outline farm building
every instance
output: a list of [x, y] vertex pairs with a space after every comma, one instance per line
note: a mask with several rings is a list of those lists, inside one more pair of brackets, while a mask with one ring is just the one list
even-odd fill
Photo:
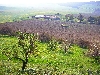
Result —
[[44, 18], [42, 19], [53, 20], [60, 20], [60, 17], [56, 15], [34, 15], [36, 16], [31, 16], [32, 18], [39, 19]]

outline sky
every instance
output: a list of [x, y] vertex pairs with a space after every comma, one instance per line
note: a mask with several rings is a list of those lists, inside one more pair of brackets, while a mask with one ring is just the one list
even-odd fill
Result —
[[[43, 3], [89, 2], [90, 0], [0, 0], [0, 5], [7, 5], [7, 6], [32, 6], [33, 5], [41, 4], [42, 3], [43, 4]], [[96, 0], [96, 1], [100, 1], [100, 0]], [[93, 1], [93, 0], [92, 0]], [[95, 1], [95, 0], [94, 0]]]

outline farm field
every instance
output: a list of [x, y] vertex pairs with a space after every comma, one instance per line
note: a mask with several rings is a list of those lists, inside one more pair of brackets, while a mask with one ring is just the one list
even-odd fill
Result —
[[72, 3], [72, 5], [69, 3], [63, 3], [53, 4], [55, 7], [52, 6], [52, 4], [46, 4], [44, 6], [40, 5], [39, 7], [18, 7], [14, 7], [0, 6], [0, 75], [100, 75], [100, 12], [99, 1], [95, 2], [90, 2], [76, 3]]

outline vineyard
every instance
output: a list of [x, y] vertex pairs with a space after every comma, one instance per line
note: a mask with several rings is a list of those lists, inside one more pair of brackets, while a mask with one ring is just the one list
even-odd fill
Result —
[[[0, 74], [3, 75], [22, 75], [20, 74], [27, 75], [72, 75], [100, 75], [100, 30], [100, 25], [90, 24], [74, 23], [58, 21], [42, 20], [36, 19], [32, 19], [34, 20], [29, 20], [14, 22], [10, 23], [10, 22], [0, 24], [0, 48], [1, 51], [0, 56]], [[26, 65], [28, 65], [23, 68], [22, 63]], [[10, 59], [10, 57], [13, 57], [18, 59]], [[24, 53], [28, 55], [25, 56], [23, 55]], [[17, 33], [21, 32], [20, 33], [20, 34]], [[20, 59], [18, 58], [19, 56], [20, 58]], [[28, 56], [29, 54], [29, 58]], [[27, 61], [28, 59], [28, 63]]]

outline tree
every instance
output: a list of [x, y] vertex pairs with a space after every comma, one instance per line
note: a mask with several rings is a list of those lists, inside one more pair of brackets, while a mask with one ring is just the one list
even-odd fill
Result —
[[24, 71], [27, 65], [30, 53], [31, 54], [35, 54], [36, 49], [37, 45], [36, 47], [37, 38], [36, 35], [28, 33], [24, 32], [26, 33], [21, 32], [17, 32], [18, 34], [18, 40], [17, 44], [16, 44], [12, 47], [12, 51], [10, 51], [10, 53], [6, 51], [5, 54], [10, 60], [15, 59], [20, 60], [18, 61], [22, 61], [23, 65], [22, 66], [22, 71]]
[[49, 47], [46, 49], [53, 51], [55, 51], [57, 49], [57, 45], [58, 45], [57, 41], [53, 39], [52, 38], [49, 42], [47, 47]]
[[60, 16], [61, 14], [60, 13], [56, 13], [55, 15]]
[[69, 15], [71, 14], [66, 14], [65, 17], [67, 23], [69, 20]]
[[63, 45], [64, 49], [63, 47], [65, 53], [68, 52], [69, 49], [71, 45], [71, 42], [70, 44], [68, 40], [67, 40], [65, 41], [64, 41], [62, 45]]
[[91, 24], [95, 24], [96, 18], [94, 17], [90, 17], [92, 16], [88, 17], [88, 22]]
[[67, 14], [65, 15], [66, 21], [67, 23], [70, 19], [72, 22], [74, 18], [73, 14]]
[[96, 19], [96, 24], [99, 25], [100, 25], [100, 17], [99, 15]]
[[73, 14], [72, 13], [69, 17], [70, 20], [73, 20], [74, 18]]
[[78, 19], [80, 23], [82, 23], [84, 16], [81, 14], [79, 14]]

